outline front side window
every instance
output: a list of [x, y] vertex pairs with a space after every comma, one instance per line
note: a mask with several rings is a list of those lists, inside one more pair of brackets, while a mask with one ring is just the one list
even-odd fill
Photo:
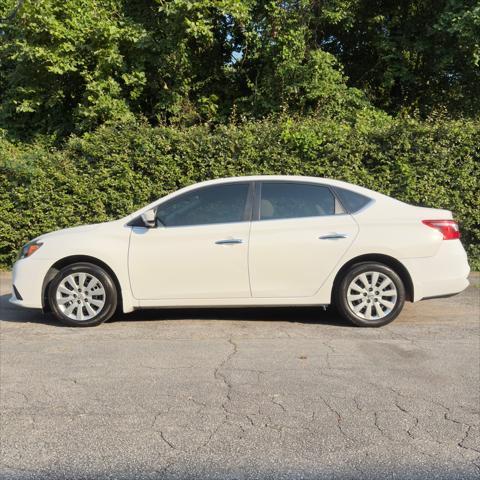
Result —
[[156, 212], [157, 223], [169, 227], [239, 222], [243, 221], [249, 186], [249, 183], [235, 183], [233, 184], [216, 185], [197, 189], [165, 203], [164, 205], [159, 205]]
[[336, 214], [336, 202], [334, 196], [328, 187], [310, 184], [279, 182], [264, 182], [261, 188], [260, 213], [260, 220], [296, 218], [332, 215]]

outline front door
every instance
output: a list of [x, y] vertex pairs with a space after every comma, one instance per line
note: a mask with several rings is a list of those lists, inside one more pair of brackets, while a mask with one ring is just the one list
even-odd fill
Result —
[[135, 298], [142, 300], [169, 299], [241, 298], [251, 296], [248, 273], [248, 249], [250, 222], [250, 213], [248, 209], [250, 193], [250, 183], [244, 182], [201, 187], [159, 205], [156, 210], [157, 228], [133, 227], [131, 233], [128, 264], [132, 291]]

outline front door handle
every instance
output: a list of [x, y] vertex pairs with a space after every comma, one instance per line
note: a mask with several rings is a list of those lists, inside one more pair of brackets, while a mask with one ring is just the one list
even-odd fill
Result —
[[328, 234], [322, 235], [318, 239], [325, 240], [338, 239], [342, 239], [347, 238], [348, 234], [342, 233], [334, 233], [336, 232]]
[[219, 240], [215, 242], [215, 244], [220, 245], [239, 244], [243, 243], [243, 240], [241, 239], [222, 239], [224, 240]]

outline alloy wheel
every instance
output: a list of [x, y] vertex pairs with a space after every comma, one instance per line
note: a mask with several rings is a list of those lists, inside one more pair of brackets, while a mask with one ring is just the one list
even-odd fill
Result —
[[387, 275], [383, 273], [375, 271], [367, 271], [356, 276], [350, 283], [347, 289], [347, 303], [353, 314], [362, 319], [367, 320], [377, 320], [385, 317], [392, 312], [397, 302], [398, 294], [397, 289], [392, 279]]
[[106, 295], [104, 286], [100, 280], [92, 274], [83, 272], [75, 272], [62, 279], [58, 285], [55, 297], [58, 307], [65, 316], [73, 320], [82, 321], [90, 320], [97, 316], [105, 306], [106, 300]]

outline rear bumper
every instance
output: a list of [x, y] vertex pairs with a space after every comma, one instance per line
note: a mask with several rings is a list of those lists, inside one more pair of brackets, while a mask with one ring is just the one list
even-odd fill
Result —
[[46, 260], [38, 260], [33, 257], [17, 261], [13, 267], [12, 276], [12, 282], [21, 298], [18, 298], [13, 288], [13, 293], [9, 300], [13, 304], [28, 308], [42, 308], [42, 291], [43, 281], [50, 267], [50, 261]]
[[433, 257], [403, 259], [402, 262], [408, 270], [411, 276], [414, 288], [414, 301], [430, 298], [453, 295], [461, 292], [467, 288], [469, 284], [468, 277], [470, 270], [465, 250], [459, 240], [449, 240], [443, 242], [437, 253]]

